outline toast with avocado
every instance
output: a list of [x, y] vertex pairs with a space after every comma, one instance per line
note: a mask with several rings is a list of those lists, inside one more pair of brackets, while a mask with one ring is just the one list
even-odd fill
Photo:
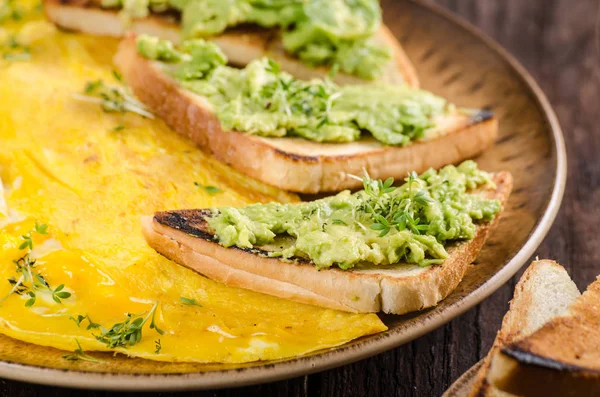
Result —
[[504, 345], [499, 353], [495, 354], [492, 360], [488, 377], [491, 384], [498, 389], [515, 395], [532, 397], [541, 396], [593, 396], [600, 395], [600, 277], [579, 297], [574, 302], [565, 313], [550, 320], [539, 329], [531, 334]]
[[488, 174], [479, 170], [474, 162], [468, 161], [458, 166], [448, 166], [439, 171], [430, 170], [419, 176], [412, 173], [400, 187], [393, 187], [391, 178], [384, 182], [363, 177], [364, 189], [353, 194], [348, 191], [315, 201], [296, 204], [255, 204], [247, 207], [172, 211], [159, 212], [143, 219], [143, 233], [149, 245], [164, 256], [207, 277], [233, 287], [243, 288], [305, 303], [351, 312], [380, 312], [402, 314], [434, 306], [457, 287], [470, 263], [474, 260], [497, 223], [512, 186], [512, 176], [506, 172]]
[[510, 303], [510, 308], [504, 317], [501, 328], [497, 335], [492, 348], [486, 357], [478, 373], [470, 397], [479, 397], [512, 396], [513, 394], [500, 391], [490, 383], [489, 377], [491, 360], [507, 345], [531, 334], [542, 327], [548, 321], [564, 313], [580, 294], [578, 289], [562, 266], [552, 260], [536, 260], [525, 271], [515, 288], [514, 295]]
[[374, 179], [403, 178], [411, 171], [422, 172], [428, 169], [457, 163], [481, 153], [493, 143], [497, 132], [497, 122], [489, 112], [475, 112], [458, 109], [442, 98], [428, 92], [403, 85], [385, 85], [339, 86], [328, 80], [299, 80], [280, 70], [279, 64], [267, 58], [255, 60], [241, 70], [226, 66], [226, 57], [215, 45], [198, 39], [183, 42], [177, 49], [172, 43], [147, 36], [135, 37], [131, 34], [120, 45], [115, 61], [135, 95], [177, 132], [188, 137], [204, 150], [242, 172], [268, 184], [287, 190], [304, 193], [328, 192], [360, 187], [361, 182], [347, 176], [362, 174], [365, 169]]
[[282, 69], [301, 79], [307, 79], [324, 76], [331, 71], [331, 66], [339, 70], [334, 79], [341, 84], [358, 84], [377, 80], [389, 83], [404, 83], [417, 88], [418, 79], [414, 69], [401, 47], [388, 28], [381, 23], [381, 11], [377, 0], [369, 0], [360, 2], [311, 0], [303, 2], [285, 1], [268, 4], [255, 0], [226, 0], [219, 2], [168, 0], [143, 2], [111, 0], [43, 0], [47, 18], [64, 29], [96, 35], [121, 37], [128, 31], [140, 34], [147, 34], [177, 42], [183, 37], [202, 37], [212, 40], [224, 51], [231, 63], [237, 66], [245, 66], [253, 60], [267, 55], [281, 64]]

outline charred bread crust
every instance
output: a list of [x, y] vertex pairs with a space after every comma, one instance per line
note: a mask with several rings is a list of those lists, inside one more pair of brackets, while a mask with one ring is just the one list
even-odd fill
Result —
[[134, 36], [130, 35], [121, 44], [115, 60], [135, 94], [156, 114], [177, 132], [191, 139], [202, 149], [212, 154], [221, 161], [252, 177], [282, 189], [303, 193], [331, 192], [359, 187], [361, 183], [346, 175], [350, 174], [359, 175], [366, 169], [374, 179], [404, 178], [409, 171], [423, 172], [430, 168], [437, 168], [475, 156], [493, 144], [497, 131], [497, 120], [488, 112], [479, 113], [463, 124], [446, 133], [426, 141], [415, 142], [404, 147], [384, 146], [371, 137], [345, 144], [329, 144], [313, 142], [299, 138], [267, 138], [231, 131], [223, 131], [220, 123], [207, 100], [183, 89], [160, 69], [159, 64], [149, 61], [137, 53]]
[[565, 314], [553, 318], [532, 334], [504, 346], [500, 354], [496, 355], [492, 361], [490, 371], [490, 382], [500, 390], [518, 395], [537, 396], [547, 395], [576, 396], [600, 395], [600, 315], [599, 311], [600, 293], [600, 278], [586, 288], [586, 292], [576, 299]]
[[[244, 288], [306, 303], [352, 312], [374, 312], [383, 311], [387, 313], [402, 314], [433, 306], [454, 290], [463, 277], [469, 265], [476, 257], [500, 218], [500, 213], [493, 222], [479, 224], [474, 239], [454, 244], [448, 248], [449, 258], [442, 264], [419, 269], [416, 273], [406, 273], [407, 265], [398, 265], [365, 269], [356, 268], [349, 271], [333, 268], [319, 270], [307, 260], [286, 261], [268, 256], [268, 252], [259, 247], [251, 249], [227, 248], [217, 244], [204, 219], [213, 213], [207, 210], [181, 210], [160, 212], [143, 220], [144, 235], [150, 246], [166, 257], [201, 274], [230, 286]], [[493, 197], [505, 203], [512, 187], [512, 178], [509, 173], [503, 172], [493, 176], [498, 189], [484, 192], [489, 197]]]

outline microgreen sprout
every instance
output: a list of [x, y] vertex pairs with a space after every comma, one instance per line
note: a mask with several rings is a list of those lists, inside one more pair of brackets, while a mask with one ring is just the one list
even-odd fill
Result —
[[154, 115], [149, 111], [145, 105], [132, 95], [129, 89], [123, 85], [123, 80], [121, 75], [117, 72], [113, 71], [113, 78], [121, 85], [109, 85], [100, 80], [89, 81], [86, 85], [84, 90], [84, 94], [73, 94], [73, 98], [79, 100], [100, 105], [104, 111], [121, 113], [130, 112], [135, 113], [147, 118], [154, 119]]

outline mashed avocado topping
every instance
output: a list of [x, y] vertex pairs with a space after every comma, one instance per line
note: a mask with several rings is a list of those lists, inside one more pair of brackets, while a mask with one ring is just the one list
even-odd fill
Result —
[[372, 38], [381, 26], [381, 10], [377, 0], [102, 0], [103, 7], [121, 7], [124, 15], [130, 18], [142, 18], [148, 16], [150, 11], [161, 12], [171, 8], [180, 12], [184, 37], [206, 37], [222, 33], [229, 27], [249, 23], [269, 28], [278, 27], [283, 29], [282, 37], [284, 49], [311, 65], [327, 65], [334, 66], [347, 73], [356, 75], [364, 79], [374, 79], [381, 75], [384, 68], [391, 60], [391, 50], [387, 47], [373, 43]]
[[361, 264], [388, 265], [403, 262], [425, 266], [442, 263], [448, 254], [444, 246], [451, 241], [473, 239], [476, 229], [476, 221], [491, 221], [501, 209], [500, 201], [469, 193], [470, 190], [492, 183], [489, 174], [479, 170], [475, 161], [466, 161], [457, 167], [448, 165], [439, 171], [431, 169], [422, 175], [410, 174], [402, 186], [392, 187], [393, 179], [378, 182], [367, 177], [363, 179], [364, 189], [353, 194], [347, 191], [319, 200], [297, 204], [255, 204], [242, 208], [227, 207], [214, 210], [214, 215], [207, 221], [218, 242], [225, 247], [236, 246], [242, 248], [268, 246], [273, 250], [269, 255], [286, 259], [297, 258], [308, 258], [320, 269], [335, 266], [345, 270]]
[[227, 59], [218, 47], [201, 39], [186, 40], [177, 50], [170, 42], [147, 36], [140, 36], [137, 40], [138, 52], [147, 58], [163, 62], [168, 73], [175, 77], [183, 87], [208, 99], [221, 123], [223, 128], [268, 137], [296, 136], [320, 142], [348, 142], [358, 140], [363, 132], [368, 132], [377, 140], [387, 145], [405, 145], [414, 140], [424, 138], [429, 130], [435, 126], [435, 119], [448, 113], [451, 109], [444, 99], [428, 92], [401, 85], [339, 86], [328, 80], [299, 81], [289, 74], [281, 71], [277, 63], [265, 58], [253, 61], [243, 69], [237, 69], [226, 66]]

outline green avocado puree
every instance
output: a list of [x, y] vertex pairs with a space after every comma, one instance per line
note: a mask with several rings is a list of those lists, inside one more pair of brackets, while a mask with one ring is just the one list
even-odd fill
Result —
[[391, 178], [384, 182], [363, 178], [364, 189], [353, 194], [347, 191], [319, 200], [297, 204], [255, 204], [242, 208], [227, 207], [213, 210], [215, 214], [207, 221], [217, 241], [225, 247], [255, 248], [267, 245], [275, 249], [269, 255], [286, 259], [297, 258], [308, 258], [320, 269], [335, 266], [347, 270], [361, 264], [389, 265], [401, 262], [425, 266], [442, 263], [448, 255], [444, 245], [457, 240], [471, 240], [476, 232], [476, 221], [490, 222], [501, 209], [500, 201], [468, 193], [473, 189], [484, 186], [493, 188], [489, 174], [479, 170], [475, 161], [466, 161], [457, 167], [448, 165], [439, 171], [430, 170], [421, 175], [411, 174], [402, 186], [395, 188]]
[[137, 40], [137, 47], [140, 54], [150, 59], [163, 62], [166, 71], [176, 78], [183, 87], [208, 99], [224, 129], [270, 137], [296, 136], [320, 142], [349, 142], [358, 140], [363, 132], [369, 133], [380, 142], [387, 145], [405, 145], [414, 140], [424, 138], [429, 130], [435, 126], [435, 119], [448, 113], [452, 108], [444, 99], [428, 92], [403, 85], [387, 85], [377, 84], [340, 87], [328, 80], [301, 81], [280, 70], [278, 64], [266, 58], [253, 61], [242, 70], [226, 66], [227, 59], [217, 46], [201, 39], [185, 40], [177, 50], [170, 42], [147, 36], [140, 36]]
[[184, 37], [206, 37], [220, 34], [229, 27], [247, 23], [255, 24], [264, 27], [278, 27], [283, 30], [282, 37], [284, 49], [311, 65], [325, 65], [334, 66], [345, 72], [368, 80], [378, 78], [392, 58], [391, 51], [388, 47], [373, 43], [372, 38], [381, 26], [381, 10], [377, 0], [102, 0], [103, 7], [121, 7], [124, 15], [130, 18], [142, 18], [148, 16], [150, 11], [159, 12], [169, 9], [174, 9], [180, 12]]

